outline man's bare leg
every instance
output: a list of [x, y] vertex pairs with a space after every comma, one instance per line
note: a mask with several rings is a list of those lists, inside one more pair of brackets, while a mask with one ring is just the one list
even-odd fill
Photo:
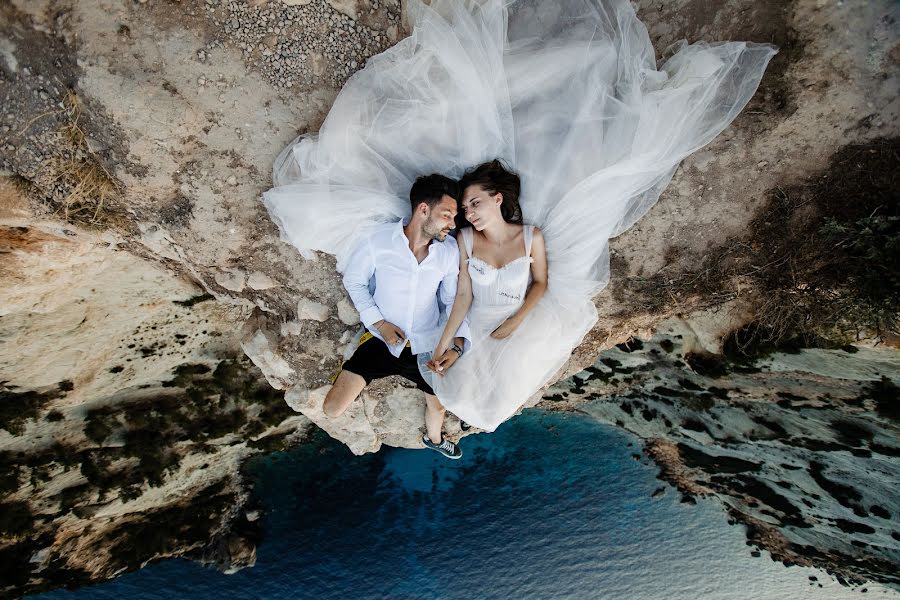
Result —
[[350, 371], [342, 370], [335, 381], [334, 384], [327, 394], [323, 404], [323, 411], [328, 417], [335, 418], [343, 414], [350, 405], [359, 395], [366, 386], [366, 382], [363, 377]]
[[442, 442], [442, 427], [446, 411], [436, 396], [430, 394], [426, 394], [425, 423], [428, 436], [433, 443], [438, 444]]

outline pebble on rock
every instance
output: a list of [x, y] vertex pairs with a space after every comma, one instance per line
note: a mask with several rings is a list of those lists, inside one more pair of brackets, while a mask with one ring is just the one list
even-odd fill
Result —
[[299, 320], [313, 320], [322, 322], [328, 319], [329, 315], [329, 311], [328, 307], [320, 303], [305, 298], [301, 298], [298, 303], [297, 315]]

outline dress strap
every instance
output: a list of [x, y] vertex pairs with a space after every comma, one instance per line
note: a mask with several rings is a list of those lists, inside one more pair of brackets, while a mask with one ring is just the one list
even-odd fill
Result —
[[461, 237], [462, 236], [468, 257], [472, 258], [473, 244], [473, 231], [471, 227], [465, 227], [460, 230]]
[[526, 252], [526, 256], [530, 257], [531, 253], [533, 236], [534, 225], [523, 225], [523, 234], [525, 245]]

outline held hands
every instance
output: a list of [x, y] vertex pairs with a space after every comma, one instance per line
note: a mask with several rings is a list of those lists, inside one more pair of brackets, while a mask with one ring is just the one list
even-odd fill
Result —
[[513, 334], [520, 324], [522, 322], [513, 316], [507, 319], [491, 333], [491, 337], [495, 339], [503, 339], [508, 337]]
[[397, 326], [385, 320], [382, 320], [375, 323], [374, 325], [386, 343], [390, 345], [395, 345], [401, 343], [406, 337], [405, 333]]
[[[453, 365], [460, 356], [457, 351], [449, 347], [449, 343], [442, 343], [437, 346], [432, 355], [432, 359], [426, 363], [426, 367], [440, 376], [443, 377], [448, 369]], [[464, 341], [460, 338], [456, 343], [461, 346]]]
[[439, 354], [435, 352], [432, 359], [426, 363], [426, 367], [440, 376], [443, 377], [448, 369], [454, 364], [459, 357], [459, 355], [454, 349], [448, 349]]

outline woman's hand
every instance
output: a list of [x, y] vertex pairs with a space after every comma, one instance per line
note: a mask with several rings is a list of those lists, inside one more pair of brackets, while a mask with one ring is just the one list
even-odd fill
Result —
[[522, 322], [514, 317], [511, 317], [507, 319], [491, 333], [491, 337], [495, 339], [504, 339], [513, 334], [520, 324]]
[[448, 349], [440, 354], [435, 353], [433, 358], [425, 364], [425, 366], [443, 378], [446, 372], [456, 361], [459, 357], [459, 353], [452, 349]]

